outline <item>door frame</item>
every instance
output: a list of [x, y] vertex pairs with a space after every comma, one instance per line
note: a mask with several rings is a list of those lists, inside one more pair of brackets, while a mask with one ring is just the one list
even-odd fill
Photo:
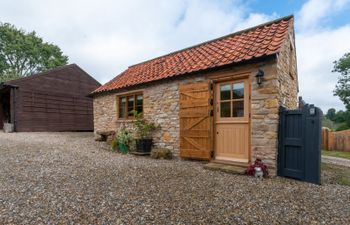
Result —
[[249, 92], [248, 101], [248, 155], [248, 164], [252, 163], [251, 162], [252, 151], [251, 146], [251, 136], [252, 138], [251, 129], [251, 118], [252, 120], [251, 105], [252, 85], [251, 80], [250, 71], [247, 71], [242, 73], [243, 72], [233, 73], [228, 75], [224, 77], [213, 77], [211, 80], [213, 86], [212, 90], [213, 106], [212, 111], [213, 109], [212, 131], [212, 135], [213, 139], [212, 142], [212, 146], [213, 152], [211, 161], [212, 161], [229, 164], [242, 164], [242, 162], [235, 161], [221, 160], [217, 160], [215, 159], [217, 151], [215, 145], [216, 147], [216, 122], [217, 114], [216, 110], [217, 96], [216, 85], [220, 84], [221, 83], [229, 82], [242, 81], [247, 80], [248, 86], [248, 94]]

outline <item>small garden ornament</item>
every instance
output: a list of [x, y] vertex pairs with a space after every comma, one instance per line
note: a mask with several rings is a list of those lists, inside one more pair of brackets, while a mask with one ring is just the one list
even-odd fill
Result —
[[268, 170], [267, 166], [263, 163], [261, 159], [257, 158], [253, 164], [248, 167], [247, 172], [248, 175], [253, 176], [260, 178], [265, 177], [265, 178], [268, 177]]
[[258, 178], [263, 178], [263, 172], [261, 167], [256, 167], [254, 168], [255, 170], [255, 177]]

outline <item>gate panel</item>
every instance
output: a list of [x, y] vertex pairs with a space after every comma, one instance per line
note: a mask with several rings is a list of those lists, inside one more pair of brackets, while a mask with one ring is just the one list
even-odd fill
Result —
[[285, 110], [282, 106], [280, 109], [279, 138], [278, 169], [278, 175], [297, 179], [319, 184], [320, 182], [320, 158], [321, 136], [321, 117], [322, 113], [320, 109], [316, 108], [312, 105], [305, 105], [303, 109], [289, 110]]
[[308, 149], [305, 153], [305, 161], [307, 162], [305, 165], [305, 180], [309, 182], [314, 183], [321, 184], [321, 159], [322, 125], [322, 111], [316, 107], [315, 109], [316, 116], [309, 115], [309, 109], [305, 117], [305, 149]]
[[293, 178], [302, 179], [304, 178], [304, 164], [302, 136], [303, 136], [302, 121], [302, 115], [303, 117], [302, 111], [299, 109], [297, 110], [282, 111], [281, 115], [284, 120], [282, 124], [282, 128], [281, 133], [283, 136], [283, 140], [280, 140], [281, 144], [282, 151], [280, 151], [281, 157], [281, 164], [284, 166], [280, 168], [284, 176], [293, 177]]
[[187, 158], [209, 160], [211, 156], [211, 126], [211, 117], [210, 113], [211, 107], [211, 97], [210, 82], [202, 82], [200, 83], [181, 85], [179, 89], [180, 91], [180, 110], [179, 114], [180, 120], [180, 157]]

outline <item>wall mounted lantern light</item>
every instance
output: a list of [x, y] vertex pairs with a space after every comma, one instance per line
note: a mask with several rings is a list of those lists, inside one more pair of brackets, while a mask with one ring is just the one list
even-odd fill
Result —
[[260, 86], [262, 83], [264, 75], [264, 71], [262, 69], [258, 69], [258, 71], [255, 76], [257, 80], [257, 84]]

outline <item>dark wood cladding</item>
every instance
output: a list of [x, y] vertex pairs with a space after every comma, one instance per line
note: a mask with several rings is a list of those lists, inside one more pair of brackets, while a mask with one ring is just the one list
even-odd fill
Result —
[[29, 131], [93, 131], [93, 107], [92, 98], [86, 96], [101, 85], [88, 74], [75, 64], [73, 64], [39, 74], [9, 82], [8, 83], [19, 87], [15, 89], [15, 123], [16, 131], [22, 132]]

